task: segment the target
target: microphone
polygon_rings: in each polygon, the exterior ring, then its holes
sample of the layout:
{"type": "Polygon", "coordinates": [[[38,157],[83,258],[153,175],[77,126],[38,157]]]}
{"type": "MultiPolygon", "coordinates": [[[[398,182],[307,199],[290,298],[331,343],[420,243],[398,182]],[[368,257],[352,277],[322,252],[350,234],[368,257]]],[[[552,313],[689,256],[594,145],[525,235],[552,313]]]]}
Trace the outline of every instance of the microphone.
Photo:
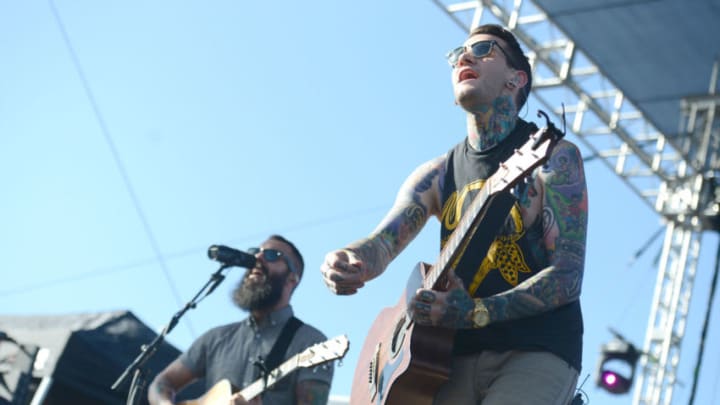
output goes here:
{"type": "Polygon", "coordinates": [[[228,266],[232,266],[248,268],[252,268],[256,265],[256,260],[255,256],[245,252],[221,245],[211,245],[208,250],[208,257],[213,260],[220,262],[228,266]]]}

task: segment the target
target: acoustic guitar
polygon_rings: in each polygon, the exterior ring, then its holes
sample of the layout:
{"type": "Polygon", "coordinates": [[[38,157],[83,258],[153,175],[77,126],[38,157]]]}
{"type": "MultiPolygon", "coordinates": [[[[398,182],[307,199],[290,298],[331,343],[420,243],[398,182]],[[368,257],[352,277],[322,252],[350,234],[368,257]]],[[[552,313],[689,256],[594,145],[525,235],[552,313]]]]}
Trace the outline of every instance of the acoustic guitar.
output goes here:
{"type": "Polygon", "coordinates": [[[248,401],[254,398],[297,369],[303,367],[310,367],[343,358],[349,349],[349,340],[344,334],[320,343],[316,344],[293,356],[268,373],[265,379],[259,379],[233,395],[230,380],[224,379],[217,383],[200,398],[180,402],[179,405],[228,405],[240,395],[248,401]]]}
{"type": "Polygon", "coordinates": [[[350,401],[351,405],[376,405],[432,404],[435,393],[448,377],[455,331],[445,328],[417,325],[406,315],[409,302],[418,288],[444,290],[447,282],[445,277],[449,269],[456,267],[466,246],[472,241],[474,250],[478,246],[481,251],[486,252],[505,220],[515,200],[510,190],[549,158],[552,149],[565,133],[555,128],[544,112],[539,111],[537,115],[545,118],[547,125],[530,136],[529,140],[502,163],[477,194],[443,248],[436,263],[432,266],[422,262],[416,266],[398,303],[393,307],[384,308],[377,317],[367,335],[355,371],[350,401]]]}

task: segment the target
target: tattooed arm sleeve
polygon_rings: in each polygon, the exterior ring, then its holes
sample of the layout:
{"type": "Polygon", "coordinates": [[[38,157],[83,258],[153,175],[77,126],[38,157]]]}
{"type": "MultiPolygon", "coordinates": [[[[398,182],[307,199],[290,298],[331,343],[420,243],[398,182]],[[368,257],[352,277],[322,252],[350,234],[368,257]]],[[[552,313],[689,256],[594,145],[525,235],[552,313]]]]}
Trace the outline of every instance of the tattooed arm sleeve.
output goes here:
{"type": "Polygon", "coordinates": [[[549,260],[549,266],[534,276],[510,290],[483,300],[489,311],[492,321],[515,319],[542,313],[579,299],[584,269],[588,212],[588,197],[582,158],[576,146],[566,141],[561,141],[554,149],[548,163],[541,168],[537,177],[542,194],[541,211],[544,235],[542,241],[549,260]]]}
{"type": "Polygon", "coordinates": [[[443,155],[420,166],[405,180],[398,193],[391,209],[380,223],[368,237],[350,244],[347,248],[360,256],[368,269],[367,279],[373,279],[383,272],[388,265],[418,234],[426,223],[430,216],[440,216],[440,194],[441,180],[444,172],[445,156],[443,155]]]}

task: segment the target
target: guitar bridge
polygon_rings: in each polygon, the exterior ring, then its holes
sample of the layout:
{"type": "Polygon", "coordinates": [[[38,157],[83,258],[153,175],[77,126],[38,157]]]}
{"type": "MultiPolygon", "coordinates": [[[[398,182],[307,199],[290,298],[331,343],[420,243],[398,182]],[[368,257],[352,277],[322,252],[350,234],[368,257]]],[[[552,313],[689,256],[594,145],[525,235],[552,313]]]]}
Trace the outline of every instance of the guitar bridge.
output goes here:
{"type": "Polygon", "coordinates": [[[378,372],[379,356],[381,345],[381,343],[378,343],[375,348],[375,350],[371,360],[368,366],[368,378],[370,399],[373,400],[378,392],[378,372]]]}

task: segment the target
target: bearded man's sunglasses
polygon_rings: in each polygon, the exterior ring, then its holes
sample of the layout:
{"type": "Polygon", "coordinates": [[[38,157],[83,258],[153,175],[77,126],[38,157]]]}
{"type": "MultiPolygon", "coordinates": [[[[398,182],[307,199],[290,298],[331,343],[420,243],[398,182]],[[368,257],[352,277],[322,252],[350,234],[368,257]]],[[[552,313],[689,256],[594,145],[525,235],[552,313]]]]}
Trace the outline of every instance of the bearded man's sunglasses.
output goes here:
{"type": "MultiPolygon", "coordinates": [[[[497,47],[505,56],[510,66],[515,67],[513,60],[505,50],[500,45],[496,40],[484,40],[473,43],[469,47],[474,58],[482,58],[492,53],[493,47],[497,47]]],[[[454,49],[446,54],[447,61],[454,69],[461,57],[466,51],[466,46],[462,46],[454,49]]]]}
{"type": "Polygon", "coordinates": [[[261,253],[264,260],[268,262],[274,262],[281,259],[285,262],[289,269],[291,273],[297,273],[297,271],[292,263],[282,251],[275,249],[268,249],[256,247],[252,247],[246,250],[250,255],[256,255],[259,253],[261,253]]]}

